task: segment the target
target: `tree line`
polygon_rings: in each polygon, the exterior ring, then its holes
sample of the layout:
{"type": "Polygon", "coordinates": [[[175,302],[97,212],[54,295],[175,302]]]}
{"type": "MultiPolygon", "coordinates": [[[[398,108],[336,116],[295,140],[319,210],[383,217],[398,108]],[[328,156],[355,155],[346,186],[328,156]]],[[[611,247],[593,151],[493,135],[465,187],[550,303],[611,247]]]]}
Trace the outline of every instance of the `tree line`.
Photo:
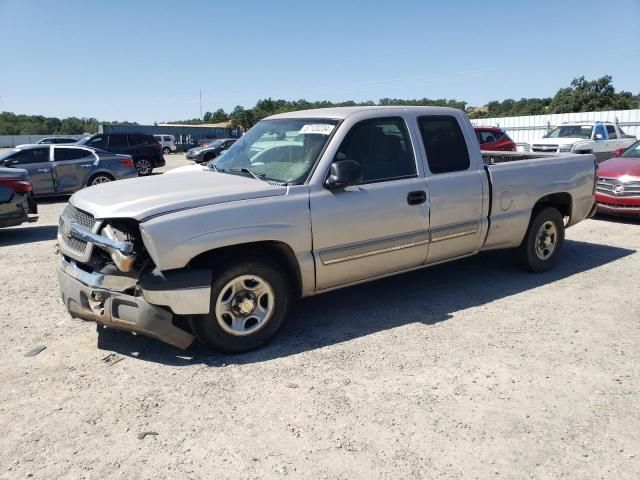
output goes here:
{"type": "MultiPolygon", "coordinates": [[[[263,118],[274,114],[307,109],[349,106],[401,105],[416,106],[444,106],[464,110],[473,118],[480,118],[578,112],[633,109],[640,108],[640,95],[625,91],[615,92],[612,77],[608,75],[592,81],[587,80],[583,77],[574,78],[568,87],[559,89],[553,97],[543,98],[521,98],[520,100],[508,99],[501,101],[492,101],[483,107],[469,107],[467,102],[454,99],[405,99],[383,98],[376,102],[372,101],[360,102],[349,101],[341,102],[274,99],[270,98],[260,99],[253,108],[246,109],[242,106],[236,106],[232,111],[227,113],[221,108],[214,111],[207,111],[201,119],[174,121],[170,123],[193,125],[205,123],[214,123],[229,122],[232,127],[246,130],[263,118]]],[[[97,132],[99,123],[117,123],[137,125],[133,122],[100,122],[93,118],[68,118],[62,119],[40,116],[18,115],[4,111],[0,116],[0,135],[35,134],[77,134],[97,132]]]]}
{"type": "Polygon", "coordinates": [[[50,135],[76,135],[97,133],[99,125],[103,123],[138,125],[136,122],[102,122],[94,118],[83,118],[71,117],[62,119],[54,117],[48,117],[37,115],[32,115],[16,114],[9,112],[0,112],[0,135],[37,135],[41,134],[50,135]]]}

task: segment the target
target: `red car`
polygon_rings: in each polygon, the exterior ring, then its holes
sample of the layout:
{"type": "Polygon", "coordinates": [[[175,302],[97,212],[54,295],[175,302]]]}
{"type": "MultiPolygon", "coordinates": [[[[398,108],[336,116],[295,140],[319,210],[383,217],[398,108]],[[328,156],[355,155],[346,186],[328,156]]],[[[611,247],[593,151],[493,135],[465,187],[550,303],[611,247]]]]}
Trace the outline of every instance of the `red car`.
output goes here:
{"type": "Polygon", "coordinates": [[[616,157],[600,163],[598,167],[598,179],[595,197],[599,212],[616,215],[640,215],[640,142],[637,142],[627,149],[618,149],[613,151],[616,157]]]}
{"type": "Polygon", "coordinates": [[[517,151],[517,144],[510,138],[504,130],[496,127],[491,127],[477,126],[479,127],[474,127],[481,149],[485,151],[517,151]]]}

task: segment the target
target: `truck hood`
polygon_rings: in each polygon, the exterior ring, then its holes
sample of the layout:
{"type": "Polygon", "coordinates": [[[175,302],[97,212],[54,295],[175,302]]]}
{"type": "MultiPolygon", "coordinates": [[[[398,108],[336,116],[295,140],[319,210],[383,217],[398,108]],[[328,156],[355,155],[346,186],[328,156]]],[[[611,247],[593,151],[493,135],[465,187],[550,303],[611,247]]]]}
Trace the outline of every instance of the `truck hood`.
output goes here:
{"type": "Polygon", "coordinates": [[[615,178],[617,179],[623,176],[640,178],[640,158],[624,157],[620,157],[607,160],[599,164],[597,173],[599,177],[615,178]]]}
{"type": "Polygon", "coordinates": [[[530,143],[537,145],[570,145],[588,140],[583,138],[563,137],[558,138],[543,138],[536,140],[530,143]]]}
{"type": "Polygon", "coordinates": [[[283,195],[288,191],[286,186],[272,185],[264,181],[238,175],[218,173],[213,171],[194,171],[190,170],[169,175],[164,174],[106,183],[81,190],[71,197],[70,203],[100,219],[113,218],[131,218],[141,221],[149,217],[176,211],[235,201],[283,195]]]}

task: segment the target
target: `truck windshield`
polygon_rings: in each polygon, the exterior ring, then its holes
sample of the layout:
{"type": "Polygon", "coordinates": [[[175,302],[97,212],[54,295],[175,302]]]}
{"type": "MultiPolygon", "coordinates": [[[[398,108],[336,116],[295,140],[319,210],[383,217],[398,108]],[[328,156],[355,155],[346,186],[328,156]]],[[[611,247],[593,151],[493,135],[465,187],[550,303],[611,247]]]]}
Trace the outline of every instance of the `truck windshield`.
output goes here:
{"type": "Polygon", "coordinates": [[[281,183],[296,184],[304,182],[337,125],[338,120],[322,119],[274,119],[260,121],[236,142],[221,156],[211,162],[218,171],[233,173],[248,173],[259,178],[281,183]]]}
{"type": "Polygon", "coordinates": [[[640,142],[637,142],[637,143],[633,145],[622,154],[622,157],[631,158],[640,158],[640,142]]]}
{"type": "Polygon", "coordinates": [[[590,139],[591,137],[593,127],[588,125],[572,125],[568,126],[561,126],[555,128],[544,137],[546,138],[577,138],[590,139]]]}

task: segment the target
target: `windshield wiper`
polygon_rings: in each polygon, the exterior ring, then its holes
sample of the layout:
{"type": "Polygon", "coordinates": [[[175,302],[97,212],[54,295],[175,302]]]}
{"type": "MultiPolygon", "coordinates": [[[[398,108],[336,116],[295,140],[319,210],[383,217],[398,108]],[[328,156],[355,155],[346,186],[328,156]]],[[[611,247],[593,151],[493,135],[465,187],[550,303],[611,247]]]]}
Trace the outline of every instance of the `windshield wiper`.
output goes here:
{"type": "Polygon", "coordinates": [[[254,178],[260,180],[266,181],[265,176],[266,178],[266,175],[262,173],[260,174],[256,173],[248,168],[244,167],[240,169],[231,169],[230,171],[234,172],[238,172],[245,173],[250,175],[254,178]]]}

